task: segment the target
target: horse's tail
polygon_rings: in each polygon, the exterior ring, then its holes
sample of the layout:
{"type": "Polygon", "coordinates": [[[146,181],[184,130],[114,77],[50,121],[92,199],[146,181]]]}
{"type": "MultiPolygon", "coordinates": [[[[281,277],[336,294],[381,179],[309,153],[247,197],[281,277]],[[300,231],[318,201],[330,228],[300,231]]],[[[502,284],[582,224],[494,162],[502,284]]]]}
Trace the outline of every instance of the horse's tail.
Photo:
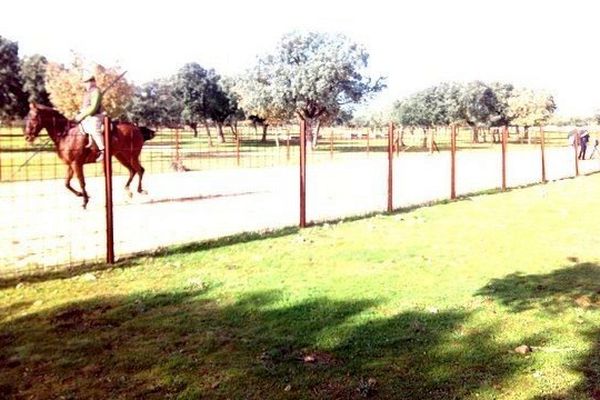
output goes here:
{"type": "Polygon", "coordinates": [[[143,137],[143,140],[146,141],[153,139],[155,136],[155,131],[147,127],[142,126],[140,127],[139,128],[141,133],[143,137]]]}

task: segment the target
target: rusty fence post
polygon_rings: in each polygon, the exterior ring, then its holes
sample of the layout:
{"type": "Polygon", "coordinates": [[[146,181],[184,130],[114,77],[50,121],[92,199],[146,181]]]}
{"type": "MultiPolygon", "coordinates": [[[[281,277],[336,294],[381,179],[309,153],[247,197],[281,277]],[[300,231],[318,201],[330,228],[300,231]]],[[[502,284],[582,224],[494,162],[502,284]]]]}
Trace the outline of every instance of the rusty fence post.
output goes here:
{"type": "Polygon", "coordinates": [[[450,134],[451,148],[451,190],[450,197],[452,200],[456,199],[456,141],[456,127],[452,125],[450,134]]]}
{"type": "Polygon", "coordinates": [[[579,139],[579,132],[580,131],[576,130],[574,140],[574,145],[575,165],[575,176],[579,176],[579,163],[578,152],[578,148],[580,144],[579,139]]]}
{"type": "Polygon", "coordinates": [[[112,156],[110,128],[110,119],[106,115],[104,118],[104,140],[105,144],[104,161],[105,189],[106,219],[106,244],[107,248],[106,257],[106,262],[109,264],[114,264],[115,260],[114,251],[114,237],[113,214],[112,178],[112,165],[111,158],[112,156]]]}
{"type": "Polygon", "coordinates": [[[394,126],[392,122],[390,122],[388,128],[388,191],[387,212],[392,214],[393,210],[393,167],[394,145],[394,126]]]}
{"type": "Polygon", "coordinates": [[[506,161],[507,141],[508,131],[506,125],[503,130],[502,137],[502,190],[505,191],[507,187],[506,186],[506,161]]]}
{"type": "Polygon", "coordinates": [[[300,224],[299,224],[301,228],[306,227],[306,123],[304,120],[300,120],[300,224]]]}
{"type": "Polygon", "coordinates": [[[546,183],[547,182],[546,175],[545,154],[545,135],[543,127],[540,125],[539,129],[540,135],[541,160],[541,162],[542,183],[546,183]]]}

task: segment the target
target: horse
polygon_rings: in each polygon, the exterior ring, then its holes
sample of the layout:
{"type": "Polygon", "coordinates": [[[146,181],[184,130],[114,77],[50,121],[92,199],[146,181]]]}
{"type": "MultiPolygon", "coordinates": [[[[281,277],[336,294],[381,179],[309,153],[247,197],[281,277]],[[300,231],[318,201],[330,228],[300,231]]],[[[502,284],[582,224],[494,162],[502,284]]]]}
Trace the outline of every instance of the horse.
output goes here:
{"type": "MultiPolygon", "coordinates": [[[[66,174],[65,187],[77,196],[83,198],[83,208],[85,209],[89,200],[89,196],[87,192],[83,170],[83,164],[94,163],[99,155],[99,150],[96,144],[88,145],[88,135],[82,133],[76,123],[68,119],[54,108],[32,103],[26,118],[25,133],[25,140],[32,144],[44,128],[53,142],[58,156],[67,166],[66,174]],[[74,173],[79,181],[81,191],[76,191],[70,183],[74,173]]],[[[129,187],[136,173],[139,177],[137,192],[141,194],[147,194],[142,188],[142,178],[145,171],[140,162],[139,158],[144,142],[154,137],[154,131],[144,127],[139,127],[129,122],[114,122],[111,127],[111,153],[129,172],[129,178],[124,188],[131,198],[131,191],[129,187]]]]}

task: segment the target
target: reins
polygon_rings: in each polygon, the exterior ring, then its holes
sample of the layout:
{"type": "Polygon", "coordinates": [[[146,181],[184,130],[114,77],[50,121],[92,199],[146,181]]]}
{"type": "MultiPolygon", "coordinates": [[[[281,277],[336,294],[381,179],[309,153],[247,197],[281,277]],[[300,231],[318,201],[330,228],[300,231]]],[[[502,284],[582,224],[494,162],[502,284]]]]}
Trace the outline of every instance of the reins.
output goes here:
{"type": "MultiPolygon", "coordinates": [[[[46,141],[42,143],[42,145],[36,150],[34,152],[29,158],[18,167],[16,171],[13,172],[10,179],[13,180],[14,176],[18,174],[22,168],[28,164],[33,158],[43,150],[44,150],[46,145],[52,140],[52,138],[49,133],[50,138],[49,136],[46,141]]],[[[55,116],[52,117],[52,122],[53,128],[56,126],[55,121],[55,116]]],[[[65,127],[65,130],[67,130],[69,126],[68,127],[68,123],[65,127]]]]}

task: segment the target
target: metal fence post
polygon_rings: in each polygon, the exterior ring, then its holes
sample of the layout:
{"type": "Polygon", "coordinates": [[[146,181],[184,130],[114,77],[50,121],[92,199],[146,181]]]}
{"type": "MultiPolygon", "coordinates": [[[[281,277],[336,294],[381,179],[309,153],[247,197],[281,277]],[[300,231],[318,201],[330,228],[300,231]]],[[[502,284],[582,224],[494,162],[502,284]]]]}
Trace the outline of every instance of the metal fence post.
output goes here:
{"type": "Polygon", "coordinates": [[[541,163],[542,179],[542,183],[546,183],[547,181],[546,176],[545,155],[545,135],[543,127],[542,128],[541,124],[539,128],[540,132],[541,155],[541,163]]]}
{"type": "Polygon", "coordinates": [[[299,224],[301,228],[306,227],[306,124],[305,120],[300,120],[300,224],[299,224]]]}
{"type": "Polygon", "coordinates": [[[506,189],[506,160],[507,142],[508,130],[506,126],[505,126],[503,130],[502,137],[502,190],[505,191],[506,189]]]}
{"type": "Polygon", "coordinates": [[[111,156],[112,156],[110,128],[110,119],[106,115],[104,118],[104,140],[105,144],[104,161],[105,188],[106,210],[106,237],[107,253],[106,262],[109,264],[114,264],[115,260],[114,251],[114,235],[113,216],[112,181],[112,167],[111,156]]]}
{"type": "Polygon", "coordinates": [[[390,122],[388,128],[388,194],[387,209],[388,213],[393,212],[393,171],[394,135],[394,126],[392,122],[390,122]]]}

